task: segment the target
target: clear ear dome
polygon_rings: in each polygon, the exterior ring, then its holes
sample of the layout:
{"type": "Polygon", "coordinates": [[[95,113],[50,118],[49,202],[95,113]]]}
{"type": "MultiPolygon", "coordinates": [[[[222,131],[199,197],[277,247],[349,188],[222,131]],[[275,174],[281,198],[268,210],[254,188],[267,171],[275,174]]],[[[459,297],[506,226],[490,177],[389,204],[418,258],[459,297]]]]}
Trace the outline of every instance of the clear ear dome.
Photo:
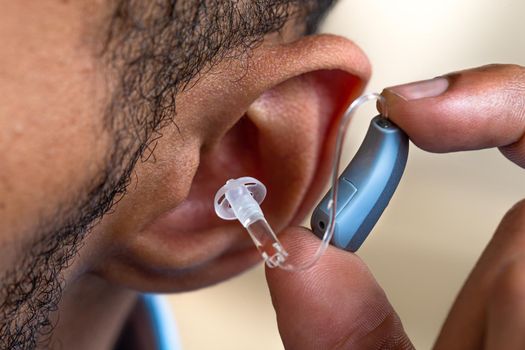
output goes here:
{"type": "Polygon", "coordinates": [[[237,219],[247,230],[251,238],[267,265],[272,268],[282,265],[285,261],[288,254],[284,249],[270,226],[266,220],[262,211],[259,205],[264,199],[266,195],[266,187],[259,181],[251,177],[243,177],[241,178],[228,180],[226,184],[218,190],[215,196],[214,203],[214,207],[217,215],[221,218],[227,220],[233,220],[237,219]]]}
{"type": "Polygon", "coordinates": [[[224,220],[234,220],[238,218],[234,210],[234,206],[230,202],[230,200],[238,201],[242,201],[242,197],[248,193],[258,204],[261,204],[265,198],[267,191],[265,186],[257,179],[250,177],[240,177],[242,178],[228,180],[225,185],[218,190],[215,196],[214,203],[214,208],[217,215],[224,220]]]}

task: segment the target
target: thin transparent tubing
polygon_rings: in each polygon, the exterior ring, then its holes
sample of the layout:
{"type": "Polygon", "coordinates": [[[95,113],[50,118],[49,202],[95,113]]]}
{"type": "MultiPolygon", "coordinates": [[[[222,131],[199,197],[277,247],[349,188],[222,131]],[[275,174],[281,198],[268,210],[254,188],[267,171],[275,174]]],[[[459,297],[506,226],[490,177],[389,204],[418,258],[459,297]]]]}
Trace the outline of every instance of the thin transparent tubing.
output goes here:
{"type": "Polygon", "coordinates": [[[330,210],[329,221],[321,242],[312,259],[303,264],[297,265],[292,264],[285,261],[278,264],[281,269],[292,271],[299,271],[308,269],[316,263],[325,252],[333,236],[335,227],[335,220],[337,209],[338,181],[339,175],[339,167],[345,138],[349,123],[353,115],[358,108],[367,102],[376,100],[381,107],[383,117],[388,118],[388,112],[384,97],[377,93],[370,93],[361,96],[354,100],[345,112],[339,124],[338,132],[336,140],[335,154],[333,160],[331,182],[331,197],[328,204],[328,209],[330,210]]]}

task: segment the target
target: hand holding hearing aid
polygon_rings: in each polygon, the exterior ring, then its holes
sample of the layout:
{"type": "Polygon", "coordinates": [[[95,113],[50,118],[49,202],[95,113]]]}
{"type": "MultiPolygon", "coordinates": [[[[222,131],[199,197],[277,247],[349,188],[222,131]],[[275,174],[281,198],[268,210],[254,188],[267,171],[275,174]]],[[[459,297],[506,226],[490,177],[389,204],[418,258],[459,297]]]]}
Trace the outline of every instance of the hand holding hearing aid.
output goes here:
{"type": "MultiPolygon", "coordinates": [[[[427,81],[392,87],[383,91],[390,120],[404,130],[415,145],[430,152],[453,152],[497,147],[506,157],[519,166],[525,167],[525,68],[512,65],[494,65],[454,73],[427,81]]],[[[363,262],[358,256],[329,245],[322,258],[310,269],[291,273],[277,269],[267,269],[266,274],[283,342],[286,349],[413,349],[400,320],[383,291],[363,262]]],[[[455,302],[436,342],[435,349],[525,349],[525,200],[511,209],[504,218],[492,240],[482,255],[455,302]]],[[[307,261],[319,245],[319,240],[306,228],[292,227],[279,234],[280,241],[292,257],[298,251],[307,261]]]]}

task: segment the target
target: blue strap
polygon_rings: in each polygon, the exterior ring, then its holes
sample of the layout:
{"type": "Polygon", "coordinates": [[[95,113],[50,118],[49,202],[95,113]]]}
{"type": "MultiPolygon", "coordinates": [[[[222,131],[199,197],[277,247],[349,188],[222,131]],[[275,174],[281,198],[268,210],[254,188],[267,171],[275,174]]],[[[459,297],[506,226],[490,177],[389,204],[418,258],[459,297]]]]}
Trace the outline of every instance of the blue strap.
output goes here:
{"type": "Polygon", "coordinates": [[[156,345],[157,345],[157,350],[178,350],[182,349],[181,347],[176,325],[171,308],[165,297],[154,294],[143,294],[142,299],[150,317],[156,345]]]}

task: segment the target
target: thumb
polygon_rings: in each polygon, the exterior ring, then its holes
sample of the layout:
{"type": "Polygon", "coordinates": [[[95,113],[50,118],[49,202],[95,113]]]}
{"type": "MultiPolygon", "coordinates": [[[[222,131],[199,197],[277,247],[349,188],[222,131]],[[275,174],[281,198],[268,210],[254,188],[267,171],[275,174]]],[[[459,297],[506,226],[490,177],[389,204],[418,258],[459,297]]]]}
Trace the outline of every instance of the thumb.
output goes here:
{"type": "MultiPolygon", "coordinates": [[[[381,348],[394,349],[409,349],[413,348],[402,327],[400,320],[388,301],[386,296],[365,265],[356,255],[348,253],[330,246],[316,265],[305,271],[290,272],[277,269],[266,269],[266,276],[276,313],[280,333],[286,349],[377,349],[381,348]]],[[[319,240],[308,230],[294,227],[285,230],[281,239],[289,252],[293,264],[300,264],[312,257],[319,244],[319,240]]]]}
{"type": "Polygon", "coordinates": [[[498,147],[506,157],[525,168],[525,68],[515,65],[491,65],[454,73],[434,79],[387,88],[383,93],[387,101],[389,117],[407,132],[413,142],[423,149],[434,152],[445,152],[498,147]]]}

